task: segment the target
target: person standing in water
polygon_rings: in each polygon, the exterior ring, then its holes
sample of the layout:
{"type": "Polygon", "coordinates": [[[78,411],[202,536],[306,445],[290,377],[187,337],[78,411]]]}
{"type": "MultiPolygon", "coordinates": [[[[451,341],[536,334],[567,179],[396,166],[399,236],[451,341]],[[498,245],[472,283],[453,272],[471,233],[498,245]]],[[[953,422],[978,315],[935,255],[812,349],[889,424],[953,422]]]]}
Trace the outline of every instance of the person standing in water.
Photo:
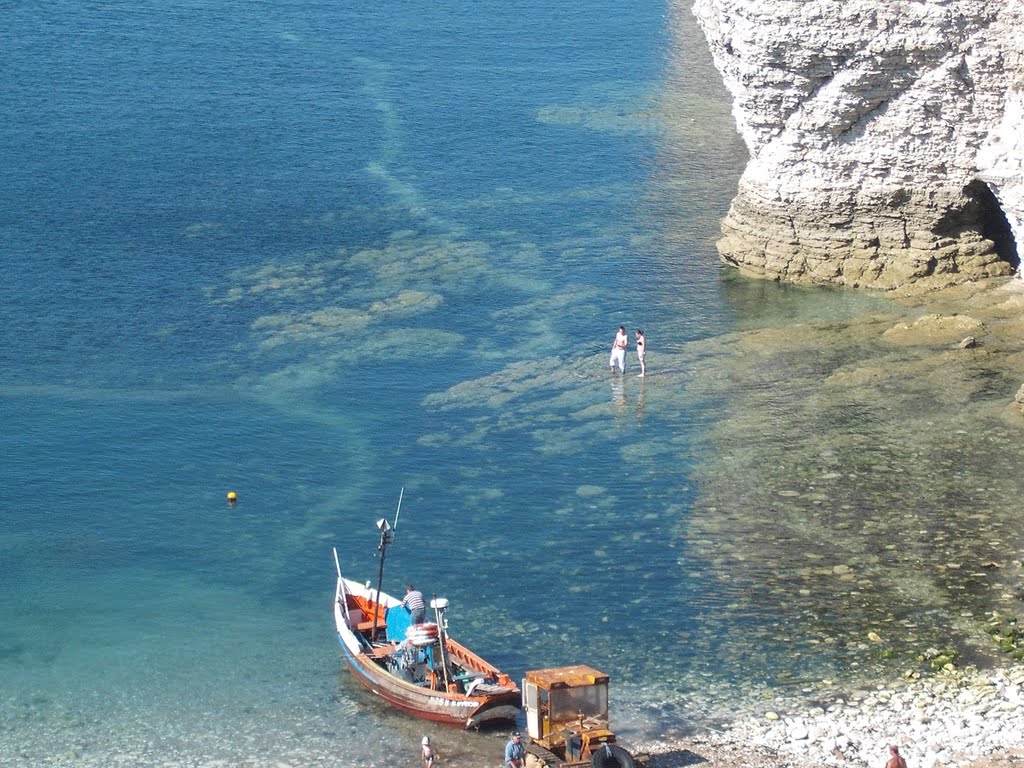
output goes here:
{"type": "Polygon", "coordinates": [[[423,736],[421,746],[421,752],[423,764],[423,768],[434,768],[434,767],[438,761],[438,756],[431,743],[429,736],[423,736]]]}
{"type": "Polygon", "coordinates": [[[626,332],[625,327],[620,325],[612,345],[609,363],[611,372],[614,373],[617,364],[622,374],[625,370],[625,352],[628,345],[628,336],[626,332]]]}
{"type": "Polygon", "coordinates": [[[641,370],[638,376],[643,378],[645,375],[645,361],[646,343],[643,329],[638,328],[635,332],[636,342],[636,348],[639,365],[641,370]]]}

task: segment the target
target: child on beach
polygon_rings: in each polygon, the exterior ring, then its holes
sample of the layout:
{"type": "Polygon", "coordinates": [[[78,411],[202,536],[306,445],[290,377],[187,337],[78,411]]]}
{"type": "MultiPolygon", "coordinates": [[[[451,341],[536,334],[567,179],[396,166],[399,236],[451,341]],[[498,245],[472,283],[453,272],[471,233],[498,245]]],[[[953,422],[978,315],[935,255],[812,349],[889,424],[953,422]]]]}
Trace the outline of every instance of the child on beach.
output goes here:
{"type": "Polygon", "coordinates": [[[434,768],[439,759],[431,744],[429,736],[423,736],[422,741],[421,752],[423,764],[423,768],[434,768]]]}

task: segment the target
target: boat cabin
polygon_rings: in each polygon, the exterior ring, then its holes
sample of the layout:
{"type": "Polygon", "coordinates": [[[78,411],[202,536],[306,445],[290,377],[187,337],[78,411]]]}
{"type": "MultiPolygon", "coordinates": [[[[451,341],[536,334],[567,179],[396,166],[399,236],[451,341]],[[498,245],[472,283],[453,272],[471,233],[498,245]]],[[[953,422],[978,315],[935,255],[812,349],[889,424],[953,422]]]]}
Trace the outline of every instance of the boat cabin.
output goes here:
{"type": "Polygon", "coordinates": [[[566,744],[567,733],[587,732],[596,741],[606,734],[614,741],[614,737],[608,729],[608,706],[609,676],[584,664],[526,672],[523,687],[523,695],[527,716],[527,729],[531,739],[548,747],[571,748],[573,744],[566,744]]]}

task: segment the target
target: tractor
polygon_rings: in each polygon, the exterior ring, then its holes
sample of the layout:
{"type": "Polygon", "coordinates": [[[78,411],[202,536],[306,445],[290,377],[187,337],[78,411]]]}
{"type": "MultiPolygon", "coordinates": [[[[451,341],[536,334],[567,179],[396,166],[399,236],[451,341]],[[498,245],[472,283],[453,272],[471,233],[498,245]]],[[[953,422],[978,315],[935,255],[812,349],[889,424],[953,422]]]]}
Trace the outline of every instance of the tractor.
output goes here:
{"type": "Polygon", "coordinates": [[[609,728],[608,705],[609,676],[584,664],[526,672],[522,688],[529,740],[526,746],[528,768],[646,768],[648,761],[647,755],[632,755],[616,743],[616,736],[609,728]]]}

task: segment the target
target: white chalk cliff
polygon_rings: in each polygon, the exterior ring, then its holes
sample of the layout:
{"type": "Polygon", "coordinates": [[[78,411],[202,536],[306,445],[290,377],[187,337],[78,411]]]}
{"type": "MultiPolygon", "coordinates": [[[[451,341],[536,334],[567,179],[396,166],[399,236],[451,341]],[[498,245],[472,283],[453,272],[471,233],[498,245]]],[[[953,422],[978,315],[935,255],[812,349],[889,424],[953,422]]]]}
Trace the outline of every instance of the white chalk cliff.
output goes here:
{"type": "Polygon", "coordinates": [[[735,119],[751,156],[724,224],[719,249],[722,258],[745,272],[775,279],[891,289],[912,284],[930,286],[1012,274],[1018,265],[1018,249],[1024,241],[1024,0],[696,0],[693,9],[733,100],[735,119]]]}

